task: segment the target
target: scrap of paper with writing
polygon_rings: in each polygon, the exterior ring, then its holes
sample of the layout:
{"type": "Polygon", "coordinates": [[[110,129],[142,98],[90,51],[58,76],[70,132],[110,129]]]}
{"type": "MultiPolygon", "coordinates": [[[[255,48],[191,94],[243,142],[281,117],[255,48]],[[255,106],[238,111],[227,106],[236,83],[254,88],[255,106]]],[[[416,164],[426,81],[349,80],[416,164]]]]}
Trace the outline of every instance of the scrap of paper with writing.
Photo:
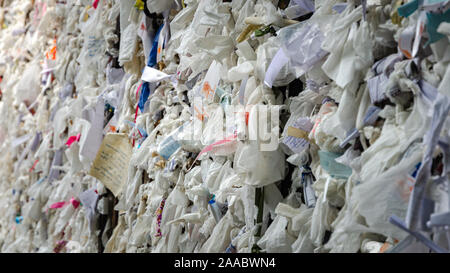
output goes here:
{"type": "Polygon", "coordinates": [[[128,166],[132,152],[132,147],[126,134],[108,133],[104,139],[93,163],[90,171],[90,175],[98,179],[116,196],[121,192],[123,186],[126,181],[128,172],[128,166]]]}

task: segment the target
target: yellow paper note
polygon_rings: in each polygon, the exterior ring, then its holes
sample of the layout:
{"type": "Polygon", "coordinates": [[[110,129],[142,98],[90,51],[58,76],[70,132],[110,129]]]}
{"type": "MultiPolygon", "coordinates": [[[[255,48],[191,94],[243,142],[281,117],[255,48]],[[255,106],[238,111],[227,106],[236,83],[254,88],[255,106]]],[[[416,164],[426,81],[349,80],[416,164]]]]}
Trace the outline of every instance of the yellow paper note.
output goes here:
{"type": "Polygon", "coordinates": [[[132,147],[126,134],[108,133],[103,140],[99,150],[93,163],[89,174],[99,180],[117,197],[120,193],[127,179],[128,167],[132,152],[132,147]]]}

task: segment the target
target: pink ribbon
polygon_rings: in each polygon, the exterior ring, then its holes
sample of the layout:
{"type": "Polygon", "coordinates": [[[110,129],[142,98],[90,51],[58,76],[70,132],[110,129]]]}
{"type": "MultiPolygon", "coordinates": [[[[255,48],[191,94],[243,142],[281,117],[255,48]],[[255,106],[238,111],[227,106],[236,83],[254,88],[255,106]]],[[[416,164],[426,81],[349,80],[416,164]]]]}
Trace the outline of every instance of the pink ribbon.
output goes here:
{"type": "Polygon", "coordinates": [[[72,197],[69,202],[57,202],[51,205],[50,204],[50,209],[56,209],[61,208],[69,204],[73,204],[72,205],[76,210],[79,207],[80,203],[80,202],[73,197],[72,197]]]}
{"type": "Polygon", "coordinates": [[[78,135],[74,136],[69,137],[69,138],[66,143],[66,147],[67,146],[70,148],[72,144],[76,141],[77,142],[79,142],[81,135],[82,134],[76,134],[78,135]]]}
{"type": "Polygon", "coordinates": [[[233,135],[226,138],[222,140],[216,142],[205,147],[197,156],[189,169],[189,170],[193,167],[195,163],[202,154],[212,151],[213,148],[217,146],[231,142],[237,139],[237,133],[234,133],[233,135]]]}
{"type": "Polygon", "coordinates": [[[66,202],[57,202],[53,204],[49,207],[52,209],[61,208],[65,206],[66,204],[66,202]]]}
{"type": "Polygon", "coordinates": [[[203,154],[207,152],[213,151],[211,150],[216,146],[218,146],[232,141],[236,139],[237,137],[237,135],[235,134],[233,135],[222,140],[221,140],[209,145],[202,150],[197,157],[196,160],[203,154]]]}

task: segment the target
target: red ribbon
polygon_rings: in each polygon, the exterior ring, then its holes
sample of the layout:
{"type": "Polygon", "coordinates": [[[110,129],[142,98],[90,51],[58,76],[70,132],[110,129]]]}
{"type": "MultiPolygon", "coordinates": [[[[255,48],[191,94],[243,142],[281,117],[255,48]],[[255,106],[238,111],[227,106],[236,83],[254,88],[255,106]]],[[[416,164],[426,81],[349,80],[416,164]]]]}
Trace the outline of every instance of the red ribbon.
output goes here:
{"type": "MultiPolygon", "coordinates": [[[[134,122],[136,125],[136,122],[138,114],[139,108],[139,102],[138,102],[137,103],[135,114],[135,117],[134,122]]],[[[143,82],[141,82],[141,83],[137,89],[136,94],[136,100],[138,101],[138,99],[139,90],[140,90],[143,84],[143,82]]],[[[135,139],[133,139],[133,148],[135,145],[135,139]]],[[[142,138],[142,135],[141,136],[142,138]]]]}
{"type": "Polygon", "coordinates": [[[95,0],[92,5],[93,5],[93,6],[95,10],[98,6],[99,2],[99,0],[95,0]]]}
{"type": "Polygon", "coordinates": [[[30,169],[29,172],[32,172],[35,168],[37,164],[39,161],[39,159],[36,159],[33,165],[30,169]]]}
{"type": "Polygon", "coordinates": [[[80,203],[81,202],[77,201],[73,196],[70,201],[70,202],[75,209],[77,209],[79,207],[80,203]]]}

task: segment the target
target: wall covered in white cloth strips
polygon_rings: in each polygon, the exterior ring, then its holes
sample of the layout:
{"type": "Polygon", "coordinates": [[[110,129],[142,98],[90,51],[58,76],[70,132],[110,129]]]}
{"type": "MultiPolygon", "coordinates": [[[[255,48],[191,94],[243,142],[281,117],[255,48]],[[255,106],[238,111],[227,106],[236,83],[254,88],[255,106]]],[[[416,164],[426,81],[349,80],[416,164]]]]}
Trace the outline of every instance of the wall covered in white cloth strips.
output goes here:
{"type": "Polygon", "coordinates": [[[290,0],[137,0],[2,0],[0,7],[0,252],[309,252],[447,252],[450,247],[449,177],[450,167],[450,67],[450,2],[440,0],[409,1],[395,0],[290,0]]]}

